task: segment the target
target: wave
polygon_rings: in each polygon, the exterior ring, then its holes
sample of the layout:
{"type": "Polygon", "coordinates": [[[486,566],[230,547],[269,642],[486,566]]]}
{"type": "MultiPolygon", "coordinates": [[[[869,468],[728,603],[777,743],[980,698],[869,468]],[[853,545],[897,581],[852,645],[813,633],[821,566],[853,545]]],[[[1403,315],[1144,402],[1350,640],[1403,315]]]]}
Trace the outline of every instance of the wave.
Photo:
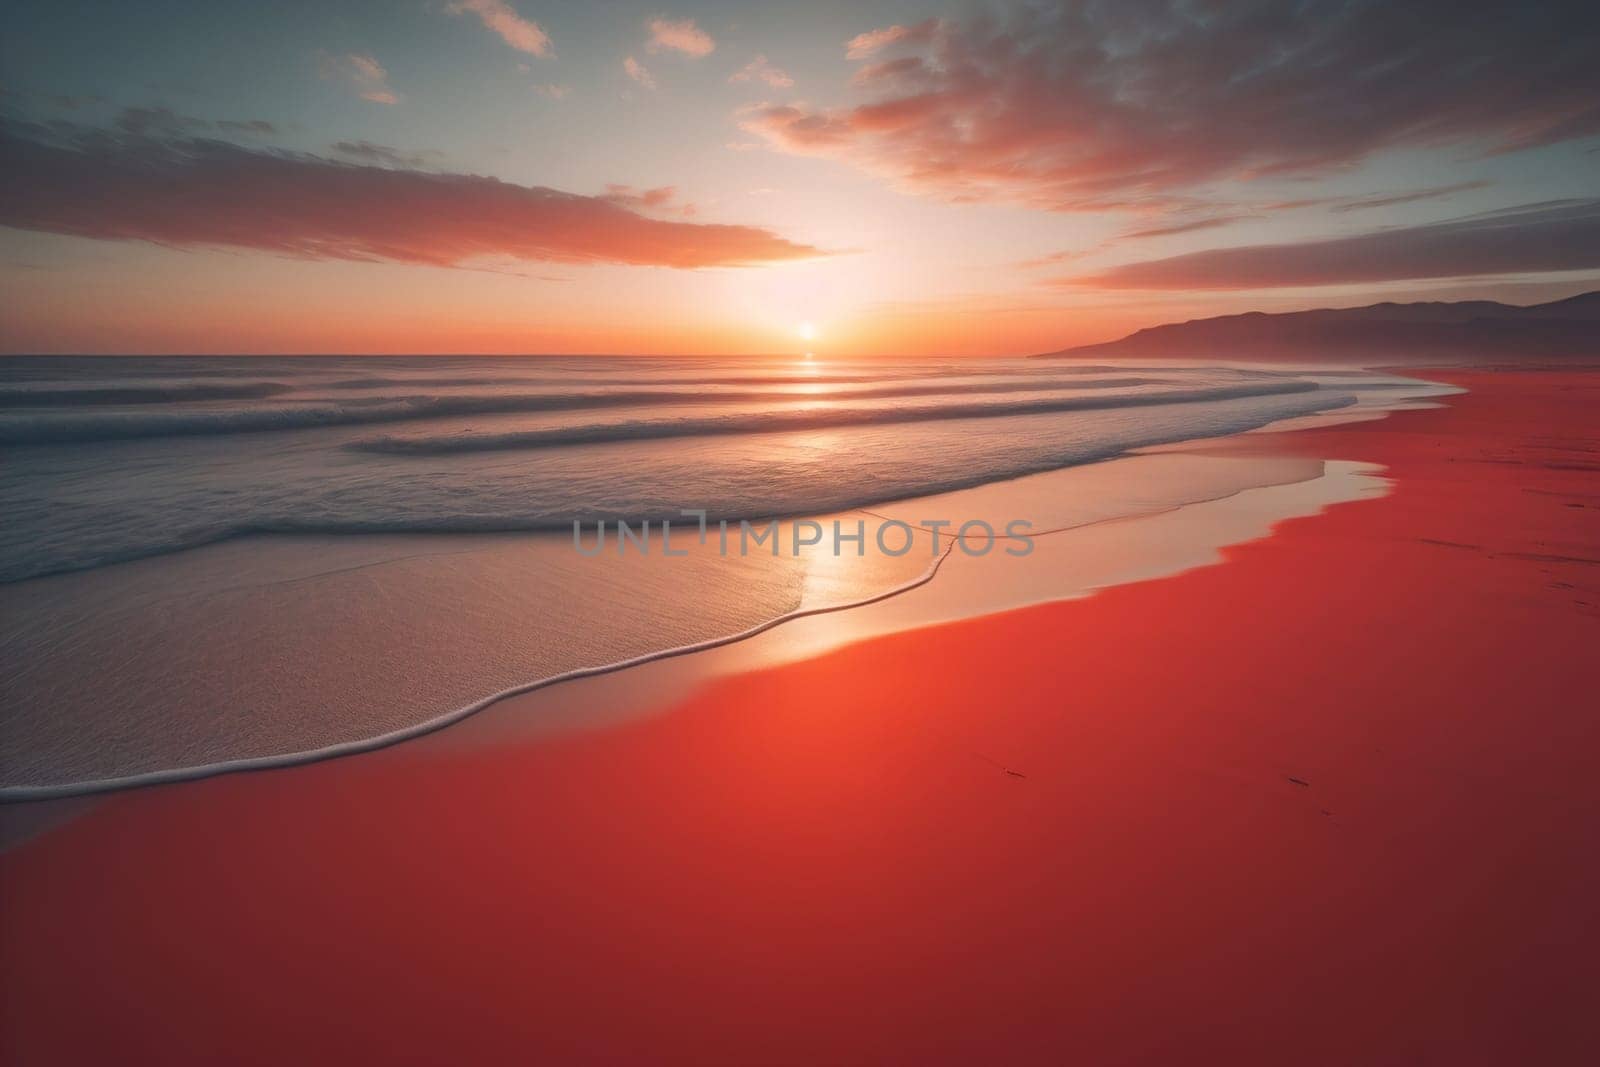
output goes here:
{"type": "MultiPolygon", "coordinates": [[[[481,500],[469,508],[429,505],[419,508],[396,506],[378,512],[364,511],[359,503],[339,514],[249,513],[235,504],[214,512],[206,509],[185,511],[187,521],[161,521],[118,536],[114,526],[97,528],[113,539],[33,546],[47,551],[0,551],[0,585],[195,549],[210,544],[253,536],[332,536],[570,532],[575,521],[656,521],[664,513],[649,506],[621,507],[596,504],[581,493],[540,500],[519,500],[514,506],[481,500]]],[[[888,486],[877,480],[832,480],[811,485],[804,491],[745,494],[709,510],[708,521],[760,520],[845,511],[896,499],[944,493],[1041,471],[1111,459],[1135,448],[1238,433],[1282,419],[1354,404],[1355,396],[1305,387],[1308,383],[1297,383],[1300,387],[1267,391],[1304,396],[1299,402],[1291,396],[1259,406],[1217,408],[1210,417],[1183,420],[1181,425],[1101,438],[1066,441],[1044,449],[1011,449],[989,461],[888,486]]]]}
{"type": "Polygon", "coordinates": [[[1316,382],[1292,380],[1249,385],[1168,391],[1112,397],[1078,396],[995,403],[955,403],[885,408],[820,408],[669,420],[642,420],[496,433],[467,433],[413,437],[384,436],[351,442],[343,447],[355,451],[402,455],[436,455],[517,449],[534,449],[667,438],[807,430],[851,426],[1095,410],[1230,400],[1316,391],[1321,387],[1316,382]]]}
{"type": "MultiPolygon", "coordinates": [[[[885,386],[833,394],[767,390],[706,392],[693,388],[674,387],[586,392],[495,394],[353,398],[334,401],[300,400],[261,407],[0,415],[0,444],[19,445],[75,443],[162,437],[199,436],[296,430],[404,421],[438,417],[553,412],[680,403],[778,402],[799,400],[864,399],[975,393],[1036,392],[1057,389],[1125,388],[1164,383],[1164,379],[1129,377],[1104,379],[1029,379],[968,383],[931,383],[885,386]]],[[[219,399],[221,394],[173,395],[178,389],[149,388],[150,400],[219,399]]],[[[255,387],[271,392],[239,393],[240,398],[266,397],[290,388],[264,382],[255,387]]],[[[105,394],[124,390],[54,390],[57,395],[105,394]]],[[[6,396],[46,394],[45,390],[15,390],[0,394],[0,408],[6,396]]],[[[131,400],[93,399],[84,403],[135,403],[131,400]]],[[[212,388],[204,386],[187,386],[185,392],[212,388]]]]}
{"type": "MultiPolygon", "coordinates": [[[[626,384],[615,377],[528,377],[486,376],[445,378],[429,376],[365,376],[329,382],[323,387],[344,390],[379,388],[495,386],[518,385],[609,385],[626,384]]],[[[924,377],[923,372],[895,374],[776,374],[705,377],[699,376],[669,377],[658,379],[662,385],[686,386],[765,384],[840,384],[883,380],[887,378],[924,377]]]]}
{"type": "Polygon", "coordinates": [[[0,389],[0,408],[58,406],[131,405],[213,400],[237,400],[262,399],[293,391],[293,386],[277,382],[258,382],[224,385],[209,384],[98,386],[82,387],[60,386],[29,388],[0,389]]]}

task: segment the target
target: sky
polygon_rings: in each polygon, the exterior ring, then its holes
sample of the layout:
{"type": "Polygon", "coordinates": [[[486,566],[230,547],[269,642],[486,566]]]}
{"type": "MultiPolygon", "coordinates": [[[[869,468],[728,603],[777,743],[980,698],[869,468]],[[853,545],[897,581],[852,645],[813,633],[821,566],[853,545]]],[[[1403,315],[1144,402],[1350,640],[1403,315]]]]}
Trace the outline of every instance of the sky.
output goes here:
{"type": "Polygon", "coordinates": [[[1016,355],[1111,339],[1148,325],[1211,315],[1412,300],[1492,299],[1531,304],[1600,287],[1600,4],[1552,3],[1099,0],[1081,3],[777,3],[508,0],[343,0],[339,3],[154,0],[138,4],[8,0],[0,16],[0,350],[12,353],[482,353],[1016,355]]]}

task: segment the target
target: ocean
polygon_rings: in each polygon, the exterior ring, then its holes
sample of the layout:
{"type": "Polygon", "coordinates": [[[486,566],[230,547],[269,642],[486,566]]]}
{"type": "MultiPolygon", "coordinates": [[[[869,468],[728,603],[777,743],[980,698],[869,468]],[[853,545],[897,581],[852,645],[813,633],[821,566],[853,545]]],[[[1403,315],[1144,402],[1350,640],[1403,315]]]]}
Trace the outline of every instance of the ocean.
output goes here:
{"type": "Polygon", "coordinates": [[[872,524],[900,515],[926,539],[922,521],[1025,520],[1042,532],[1198,502],[1291,476],[1236,460],[1162,460],[1166,473],[1043,479],[1153,446],[1246,431],[1289,419],[1428,393],[1420,384],[1364,372],[1187,365],[1081,365],[1041,360],[822,362],[790,358],[342,357],[20,358],[0,361],[0,599],[1,789],[57,789],[334,751],[407,734],[534,683],[734,636],[800,612],[831,609],[929,579],[936,553],[840,559],[818,551],[730,557],[699,543],[683,559],[574,552],[573,523],[680,521],[685,510],[705,510],[709,521],[837,515],[872,524]],[[931,496],[941,515],[916,511],[931,496]]]}
{"type": "Polygon", "coordinates": [[[95,567],[249,534],[451,532],[569,529],[573,520],[660,518],[693,507],[730,519],[817,513],[941,491],[1107,457],[1144,445],[1228,433],[1352,402],[1352,383],[1331,387],[1301,375],[1241,369],[1075,366],[1039,361],[849,363],[827,366],[793,359],[497,358],[212,358],[12,359],[0,364],[0,444],[8,455],[0,481],[0,582],[95,567]]]}

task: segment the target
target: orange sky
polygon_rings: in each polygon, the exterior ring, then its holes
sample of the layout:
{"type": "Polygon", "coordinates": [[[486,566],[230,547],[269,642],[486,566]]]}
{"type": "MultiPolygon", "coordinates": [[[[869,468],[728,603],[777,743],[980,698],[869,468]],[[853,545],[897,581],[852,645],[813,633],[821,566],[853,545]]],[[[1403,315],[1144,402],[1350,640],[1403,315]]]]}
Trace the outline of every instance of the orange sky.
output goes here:
{"type": "Polygon", "coordinates": [[[1466,296],[1538,303],[1600,286],[1600,76],[1581,45],[1598,20],[1586,5],[1555,4],[1541,16],[1463,14],[1441,0],[1409,5],[1331,4],[1315,24],[1271,18],[1270,6],[1238,5],[1197,21],[1180,5],[1155,5],[1131,21],[1095,5],[1004,6],[987,22],[934,2],[769,7],[696,0],[667,13],[629,3],[577,10],[523,0],[418,7],[357,3],[336,19],[319,4],[291,13],[230,0],[75,19],[55,5],[27,0],[1,14],[0,195],[0,352],[166,352],[801,353],[825,355],[1015,355],[1110,339],[1150,324],[1225,313],[1466,296]]]}

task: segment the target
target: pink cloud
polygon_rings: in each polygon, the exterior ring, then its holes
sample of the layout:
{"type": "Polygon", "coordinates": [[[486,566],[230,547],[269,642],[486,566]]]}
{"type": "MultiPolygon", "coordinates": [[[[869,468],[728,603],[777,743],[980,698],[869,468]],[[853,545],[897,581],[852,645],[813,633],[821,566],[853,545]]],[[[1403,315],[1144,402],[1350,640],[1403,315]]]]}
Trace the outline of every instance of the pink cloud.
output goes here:
{"type": "Polygon", "coordinates": [[[654,91],[657,87],[656,83],[648,70],[631,55],[623,60],[623,67],[629,78],[647,89],[654,91]]]}
{"type": "Polygon", "coordinates": [[[607,184],[603,199],[639,212],[653,214],[676,214],[683,217],[694,217],[698,210],[693,203],[677,203],[677,189],[670,185],[639,190],[624,184],[607,184]]]}
{"type": "Polygon", "coordinates": [[[780,68],[771,65],[764,54],[758,54],[752,61],[729,77],[729,83],[742,83],[759,81],[772,88],[791,88],[795,84],[793,78],[780,68]]]}
{"type": "MultiPolygon", "coordinates": [[[[98,239],[145,241],[178,248],[217,247],[243,248],[315,259],[396,262],[448,267],[467,266],[498,257],[575,263],[596,262],[689,268],[746,266],[821,256],[824,252],[753,226],[690,223],[649,218],[612,199],[578,195],[479,176],[349,164],[305,154],[254,149],[219,141],[126,135],[79,127],[0,122],[0,226],[98,239]]],[[[671,189],[641,193],[641,200],[671,201],[671,189]]]]}
{"type": "Polygon", "coordinates": [[[649,24],[651,38],[647,46],[648,51],[655,53],[663,51],[676,51],[695,58],[701,58],[715,50],[715,41],[696,25],[693,19],[672,20],[664,18],[655,18],[649,24]]]}
{"type": "Polygon", "coordinates": [[[640,191],[631,186],[623,184],[607,184],[604,198],[614,203],[624,204],[633,207],[655,208],[668,204],[676,197],[676,187],[668,186],[656,187],[640,191]]]}
{"type": "Polygon", "coordinates": [[[1321,173],[1351,166],[1385,149],[1462,145],[1479,152],[1521,149],[1600,134],[1600,69],[1575,42],[1600,37],[1600,6],[1562,3],[1559,17],[1546,9],[1464,10],[1452,0],[1389,4],[1307,0],[1305,12],[1292,20],[1266,4],[1193,5],[1158,2],[1131,18],[1122,5],[1082,3],[1018,7],[1006,15],[892,26],[859,35],[846,44],[848,57],[864,62],[855,79],[864,97],[847,106],[774,105],[744,114],[742,127],[783,152],[827,156],[884,178],[906,191],[957,201],[1006,200],[1055,211],[1102,210],[1109,203],[1151,204],[1223,181],[1321,173]]]}
{"type": "Polygon", "coordinates": [[[932,40],[941,25],[941,20],[931,18],[911,26],[895,25],[862,33],[851,39],[846,45],[847,57],[853,60],[864,59],[891,45],[900,44],[921,44],[932,40]]]}
{"type": "Polygon", "coordinates": [[[324,55],[321,60],[322,77],[343,81],[363,100],[388,105],[396,104],[400,97],[388,86],[388,73],[376,59],[369,55],[353,53],[338,55],[324,55]]]}
{"type": "Polygon", "coordinates": [[[1085,250],[1064,250],[1020,261],[1013,265],[1019,269],[1030,270],[1044,267],[1057,266],[1084,257],[1099,249],[1089,249],[1085,250]]]}
{"type": "Polygon", "coordinates": [[[551,56],[553,52],[549,36],[538,24],[519,15],[507,0],[455,0],[444,9],[451,15],[473,14],[477,16],[484,26],[497,34],[510,46],[520,51],[542,57],[551,56]]]}

